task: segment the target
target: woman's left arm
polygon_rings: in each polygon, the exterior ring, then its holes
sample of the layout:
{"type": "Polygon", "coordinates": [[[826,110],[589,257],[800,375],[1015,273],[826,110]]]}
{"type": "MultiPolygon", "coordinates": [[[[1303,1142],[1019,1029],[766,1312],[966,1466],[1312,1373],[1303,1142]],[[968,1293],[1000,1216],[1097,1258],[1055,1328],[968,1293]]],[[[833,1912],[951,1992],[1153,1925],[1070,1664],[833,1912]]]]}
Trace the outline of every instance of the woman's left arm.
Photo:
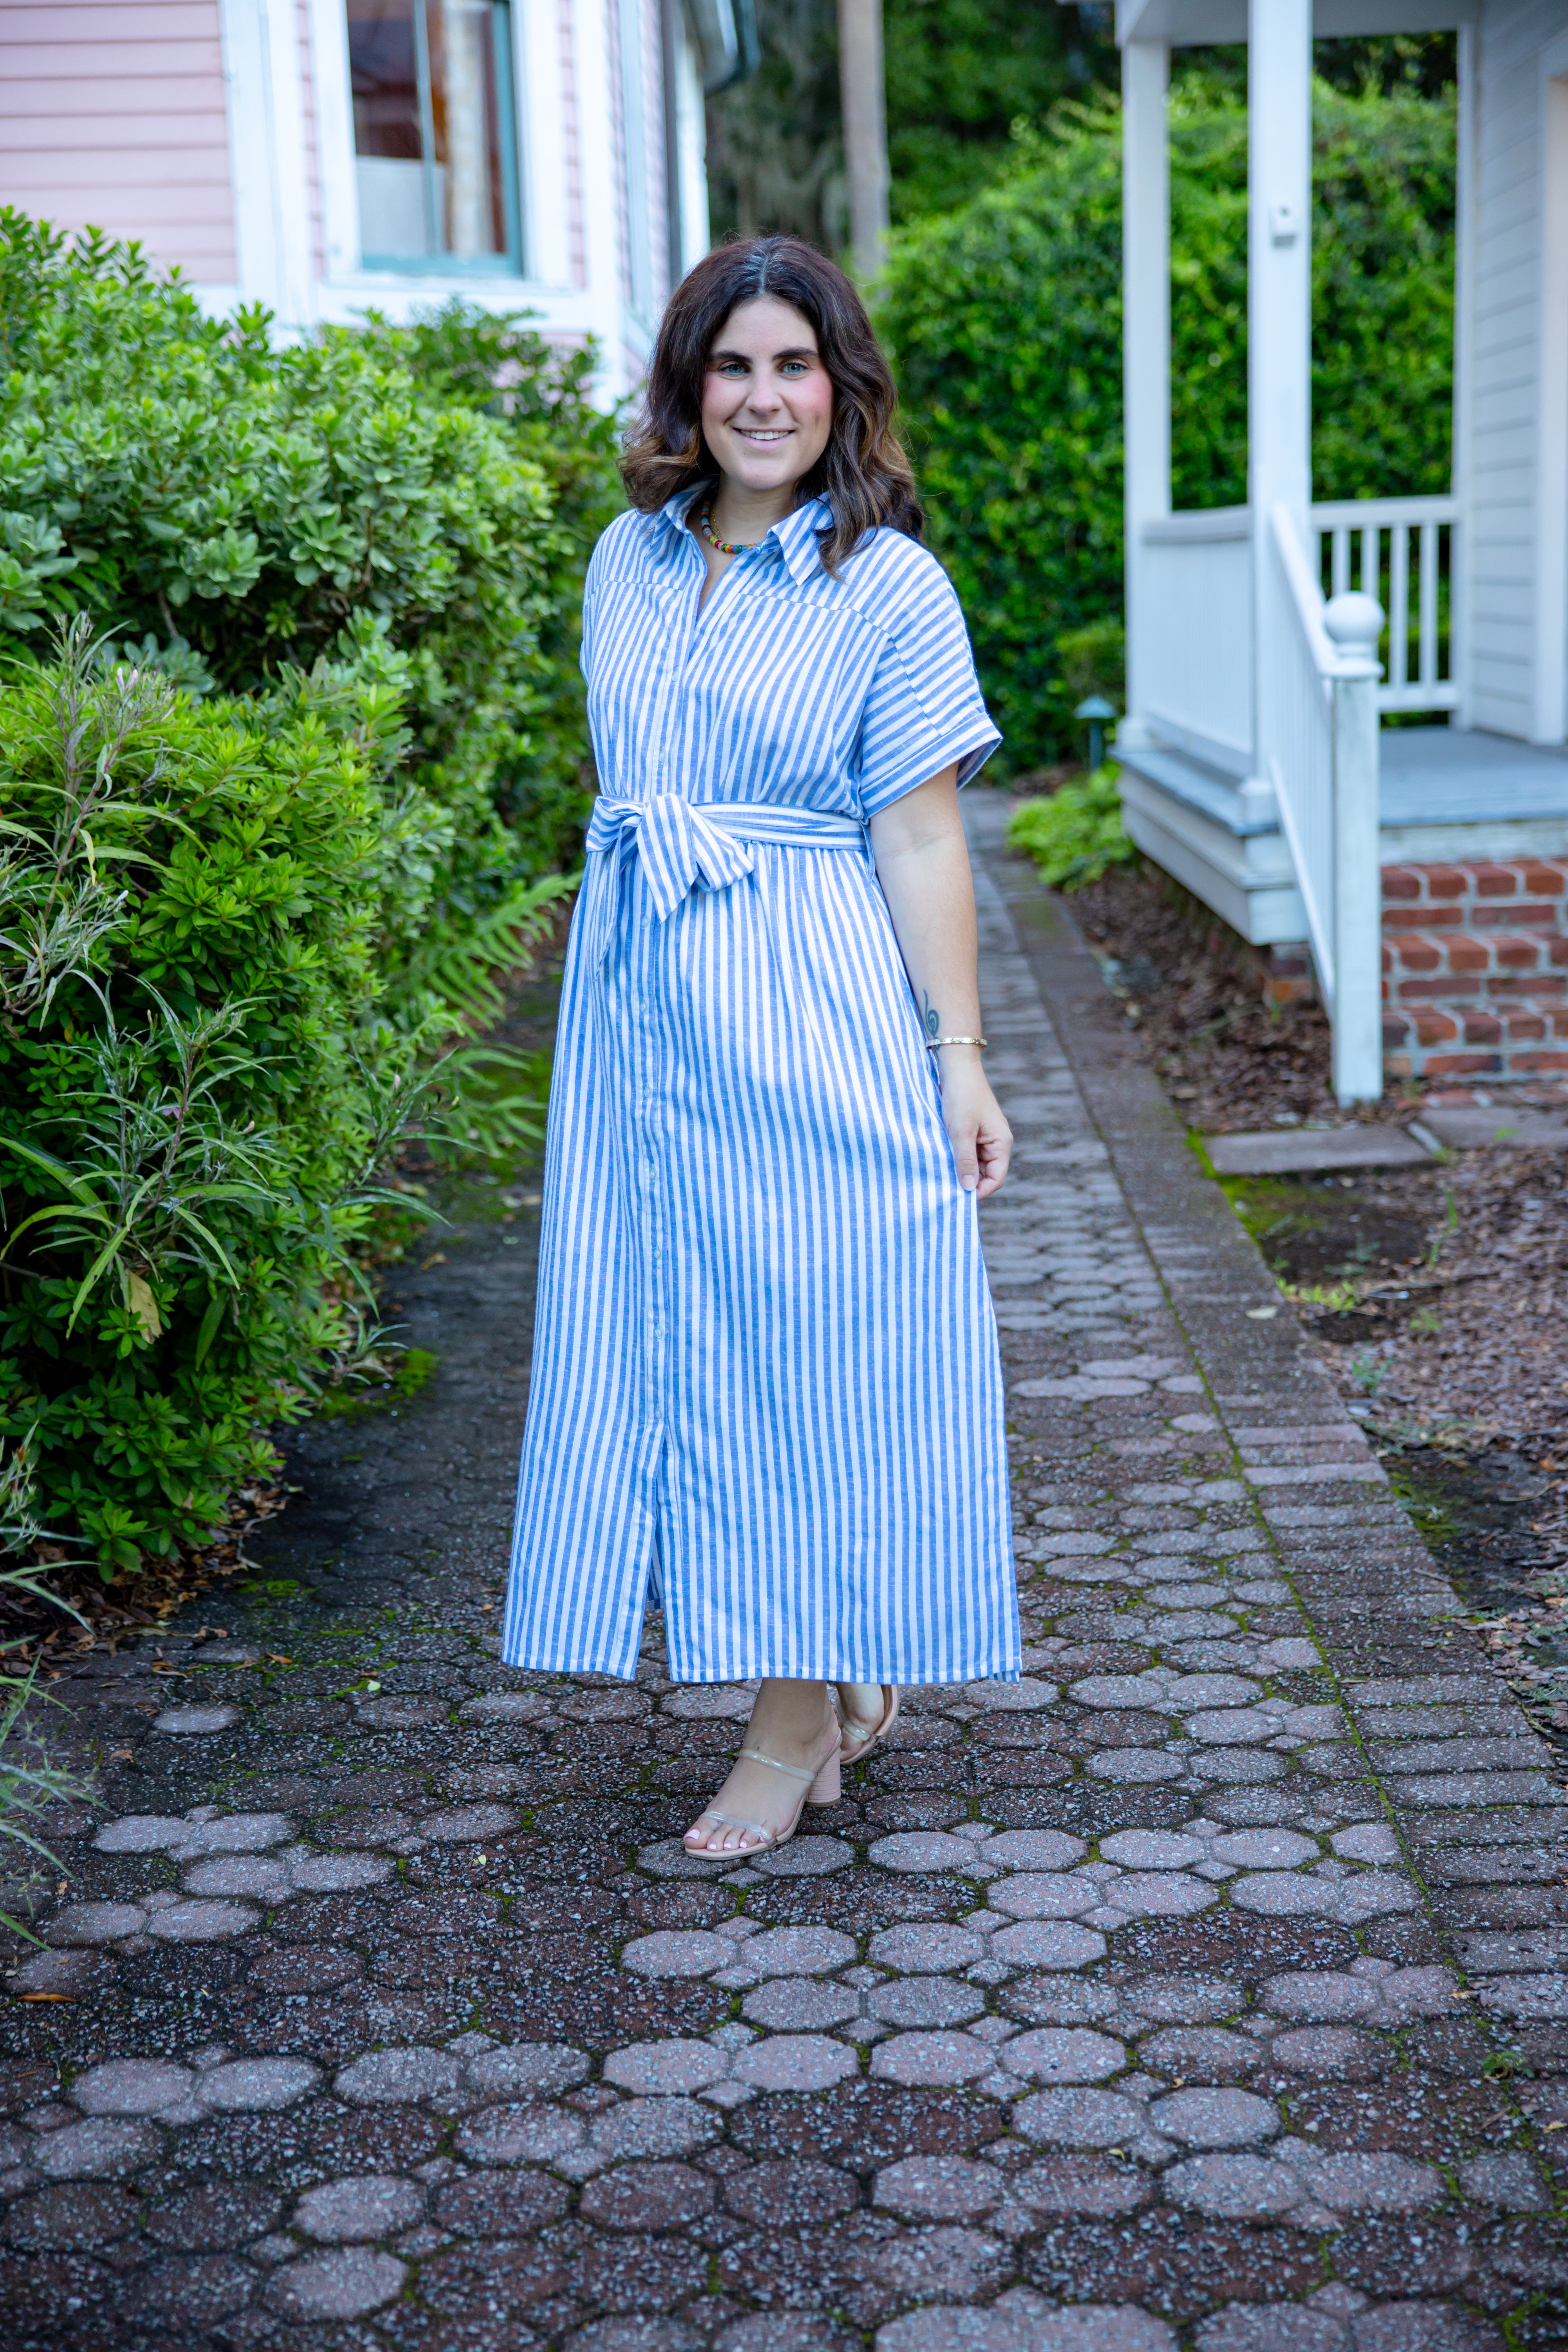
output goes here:
{"type": "MultiPolygon", "coordinates": [[[[955,766],[952,766],[870,818],[872,855],[927,1036],[980,1036],[976,922],[972,875],[960,814],[955,766]]],[[[1000,1187],[1007,1172],[1013,1136],[984,1076],[978,1047],[947,1045],[936,1051],[945,1121],[962,1186],[984,1198],[1000,1187]]]]}

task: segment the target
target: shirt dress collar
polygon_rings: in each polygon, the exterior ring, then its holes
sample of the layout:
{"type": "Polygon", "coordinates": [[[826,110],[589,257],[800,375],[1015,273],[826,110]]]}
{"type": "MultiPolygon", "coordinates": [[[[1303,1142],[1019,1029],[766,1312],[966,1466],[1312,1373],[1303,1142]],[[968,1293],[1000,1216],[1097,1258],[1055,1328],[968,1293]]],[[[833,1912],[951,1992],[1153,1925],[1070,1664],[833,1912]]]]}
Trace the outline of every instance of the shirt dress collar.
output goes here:
{"type": "MultiPolygon", "coordinates": [[[[821,566],[817,534],[831,526],[831,509],[826,499],[819,494],[773,525],[759,545],[764,547],[772,541],[779,556],[798,585],[806,585],[821,566]]],[[[652,538],[661,550],[682,543],[690,508],[710,486],[701,483],[676,493],[652,516],[652,538]]]]}

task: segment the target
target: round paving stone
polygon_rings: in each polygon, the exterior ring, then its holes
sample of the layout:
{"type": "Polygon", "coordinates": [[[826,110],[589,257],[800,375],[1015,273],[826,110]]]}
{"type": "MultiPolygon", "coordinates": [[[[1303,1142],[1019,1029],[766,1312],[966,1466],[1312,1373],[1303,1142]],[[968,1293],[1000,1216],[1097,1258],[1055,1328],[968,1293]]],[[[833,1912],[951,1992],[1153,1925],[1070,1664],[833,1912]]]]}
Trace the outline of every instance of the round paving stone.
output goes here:
{"type": "Polygon", "coordinates": [[[969,1967],[988,1957],[986,1939],[973,1930],[940,1924],[908,1924],[885,1929],[871,1937],[868,1958],[877,1966],[905,1973],[943,1973],[969,1967]]]}
{"type": "Polygon", "coordinates": [[[977,1848],[972,1841],[937,1831],[898,1833],[880,1839],[869,1848],[869,1861],[877,1866],[900,1873],[918,1874],[971,1867],[977,1858],[977,1848]]]}
{"type": "Polygon", "coordinates": [[[678,2040],[634,2044],[614,2053],[605,2061],[604,2079],[616,2087],[642,2095],[698,2094],[721,2079],[729,2072],[729,2053],[705,2042],[678,2040]]]}
{"type": "Polygon", "coordinates": [[[64,1947],[98,1947],[142,1932],[149,1916],[139,1906],[104,1901],[68,1905],[54,1916],[44,1931],[50,1945],[64,1947]]]}
{"type": "Polygon", "coordinates": [[[855,1859],[854,1849],[843,1841],[821,1835],[797,1836],[780,1848],[745,1859],[766,1876],[788,1878],[828,1875],[851,1866],[855,1859]]]}
{"type": "Polygon", "coordinates": [[[1246,1869],[1290,1871],[1321,1858],[1317,1841],[1284,1828],[1268,1828],[1230,1833],[1214,1841],[1214,1859],[1246,1869]]]}
{"type": "Polygon", "coordinates": [[[1013,2038],[996,2054],[1005,2072],[1047,2084],[1099,2083],[1121,2069],[1127,2061],[1121,2043],[1090,2030],[1047,2027],[1026,2032],[1013,2038]]]}
{"type": "Polygon", "coordinates": [[[239,1902],[212,1901],[183,1901],[153,1913],[148,1920],[147,1932],[159,1940],[184,1944],[219,1941],[244,1933],[256,1923],[259,1916],[253,1908],[239,1902]]]}
{"type": "Polygon", "coordinates": [[[1174,1871],[1185,1869],[1208,1858],[1209,1849],[1202,1840],[1179,1833],[1156,1831],[1125,1830],[1100,1840],[1100,1854],[1129,1871],[1174,1871]]]}
{"type": "Polygon", "coordinates": [[[1105,1750],[1089,1756],[1087,1769],[1098,1779],[1122,1785],[1151,1785],[1184,1778],[1188,1769],[1185,1759],[1158,1749],[1132,1747],[1105,1750]]]}
{"type": "Polygon", "coordinates": [[[1369,2080],[1384,2071],[1390,2062],[1390,2052],[1372,2036],[1344,2028],[1323,2026],[1300,2028],[1278,2035],[1269,2045],[1270,2059],[1292,2072],[1346,2080],[1369,2080]]]}
{"type": "Polygon", "coordinates": [[[330,2243],[374,2241],[415,2225],[424,2214],[424,2195],[416,2184],[394,2176],[363,2174],[329,2182],[310,2190],[300,2199],[293,2216],[295,2227],[311,2238],[330,2243]]]}
{"type": "Polygon", "coordinates": [[[162,2060],[126,2059],[110,2061],[89,2069],[72,2082],[69,2095],[74,2104],[89,2116],[152,2116],[165,2108],[184,2105],[190,2096],[193,2078],[188,2069],[162,2060]]]}
{"type": "Polygon", "coordinates": [[[1148,2203],[1153,2192],[1149,2179],[1142,2172],[1093,2157],[1067,2157],[1038,2160],[1026,2171],[1009,2176],[1008,2186],[1014,2199],[1035,2211],[1109,2219],[1133,2212],[1148,2203]]]}
{"type": "Polygon", "coordinates": [[[485,2165],[549,2164],[583,2148],[587,2136],[584,2124],[575,2116],[542,2103],[520,2103],[489,2108],[461,2125],[455,2140],[458,2153],[470,2161],[485,2165]]]}
{"type": "Polygon", "coordinates": [[[866,1995],[867,2011],[879,2021],[900,2028],[945,2028],[969,2023],[983,2013],[986,2003],[981,1988],[939,1976],[899,1979],[871,1988],[866,1995]]]}
{"type": "Polygon", "coordinates": [[[274,2275],[267,2290],[267,2302],[285,2318],[296,2320],[351,2320],[383,2307],[400,2293],[408,2266],[389,2254],[362,2247],[351,2247],[287,2264],[274,2275]]]}
{"type": "Polygon", "coordinates": [[[1191,1916],[1212,1906],[1219,1899],[1215,1886],[1177,1872],[1160,1870],[1130,1874],[1106,1887],[1104,1900],[1127,1917],[1157,1916],[1179,1917],[1191,1916]]]}
{"type": "Polygon", "coordinates": [[[742,2013],[747,2021],[776,2032],[822,2032],[847,2022],[859,2014],[859,1997],[850,1987],[800,1979],[774,1979],[744,1996],[742,2013]]]}
{"type": "Polygon", "coordinates": [[[288,2107],[313,2088],[318,2079],[318,2068],[301,2060],[275,2058],[238,2060],[209,2069],[197,2077],[194,2094],[203,2107],[223,2112],[275,2111],[288,2107]]]}
{"type": "Polygon", "coordinates": [[[1264,2060],[1265,2047],[1244,2035],[1215,2028],[1173,2028],[1157,2033],[1142,2044],[1139,2054],[1144,2063],[1166,2074],[1198,2075],[1208,2081],[1226,2081],[1253,2071],[1264,2060]]]}
{"type": "Polygon", "coordinates": [[[669,2230],[688,2224],[711,2210],[716,2200],[715,2184],[710,2178],[682,2164],[631,2163],[599,2176],[583,2186],[578,2207],[584,2219],[595,2225],[626,2231],[669,2230]]]}
{"type": "Polygon", "coordinates": [[[335,2078],[334,2088],[339,2096],[356,2104],[409,2104],[451,2092],[459,2081],[459,2061],[445,2051],[418,2047],[370,2053],[342,2069],[335,2078]]]}
{"type": "Polygon", "coordinates": [[[1105,1899],[1098,1880],[1076,1874],[1021,1873],[991,1888],[989,1898],[991,1908],[1016,1918],[1069,1918],[1097,1906],[1105,1899]]]}
{"type": "Polygon", "coordinates": [[[292,1879],[284,1861],[267,1855],[231,1855],[199,1862],[184,1873],[183,1884],[187,1893],[196,1896],[248,1896],[263,1901],[275,1901],[289,1891],[292,1879]]]}
{"type": "Polygon", "coordinates": [[[1039,2091],[1017,2102],[1013,2110],[1013,2126],[1030,2141],[1089,2149],[1118,2147],[1141,2136],[1144,2125],[1142,2111],[1133,2103],[1117,2094],[1095,2088],[1058,2088],[1039,2091]]]}
{"type": "Polygon", "coordinates": [[[992,2071],[996,2056],[991,2048],[959,2032],[900,2032],[873,2049],[870,2070],[873,2078],[912,2086],[950,2087],[971,2082],[992,2071]]]}
{"type": "Polygon", "coordinates": [[[910,2158],[892,2162],[878,2170],[873,2188],[872,2204],[916,2220],[968,2221],[991,2210],[1003,2200],[1006,2187],[994,2166],[952,2156],[910,2158]]]}
{"type": "Polygon", "coordinates": [[[331,1854],[307,1854],[291,1861],[289,1871],[293,1887],[300,1893],[330,1893],[353,1891],[383,1882],[393,1874],[395,1865],[389,1858],[378,1854],[348,1853],[331,1854]]]}
{"type": "Polygon", "coordinates": [[[137,2226],[138,2203],[128,2191],[117,2185],[76,2183],[55,2185],[21,2199],[11,2206],[5,2221],[8,2244],[23,2250],[64,2252],[91,2249],[115,2243],[137,2226]]]}
{"type": "Polygon", "coordinates": [[[1147,2112],[1155,2128],[1191,2146],[1206,2148],[1247,2146],[1274,2137],[1281,2128],[1279,2114],[1272,2102],[1254,2094],[1230,2088],[1193,2088],[1180,2090],[1154,2102],[1147,2112]]]}
{"type": "Polygon", "coordinates": [[[163,2144],[159,2135],[146,2125],[106,2116],[100,2116],[48,2133],[38,2142],[35,2160],[37,2169],[50,2179],[109,2179],[132,2173],[157,2156],[163,2144]]]}
{"type": "Polygon", "coordinates": [[[1106,1948],[1102,1935],[1071,1921],[1031,1920],[998,1931],[990,1941],[990,1956],[1012,1967],[1048,1969],[1071,1969],[1103,1957],[1106,1948]]]}
{"type": "Polygon", "coordinates": [[[854,2176],[826,2163],[807,2159],[788,2159],[758,2165],[745,2171],[728,2174],[723,2182],[723,2200],[727,2210],[769,2231],[820,2229],[857,2208],[860,2200],[859,2186],[854,2176]]]}
{"type": "Polygon", "coordinates": [[[209,1735],[227,1729],[239,1720],[239,1709],[231,1706],[192,1706],[169,1707],[157,1716],[153,1726],[153,1730],[178,1736],[209,1735]]]}
{"type": "Polygon", "coordinates": [[[815,1975],[850,1966],[856,1958],[856,1945],[853,1937],[820,1926],[768,1928],[731,1947],[731,1958],[761,1976],[815,1975]]]}
{"type": "MultiPolygon", "coordinates": [[[[971,1683],[963,1687],[964,1699],[988,1712],[1031,1712],[1053,1706],[1060,1694],[1057,1685],[1025,1674],[1013,1682],[985,1681],[971,1683]]],[[[1109,1538],[1082,1534],[1071,1538],[1058,1536],[1048,1539],[1053,1549],[1070,1548],[1084,1551],[1107,1548],[1109,1538]]]]}
{"type": "Polygon", "coordinates": [[[857,2053],[846,2044],[816,2033],[774,2034],[737,2053],[731,2070],[735,2079],[763,2091],[822,2091],[859,2074],[857,2053]]]}
{"type": "Polygon", "coordinates": [[[985,1841],[980,1851],[986,1863],[1001,1862],[1012,1872],[1060,1872],[1082,1858],[1088,1850],[1084,1840],[1054,1830],[1005,1830],[985,1841]]]}
{"type": "Polygon", "coordinates": [[[1440,2174],[1433,2168],[1391,2153],[1344,2152],[1327,2156],[1305,2174],[1306,2186],[1312,2200],[1337,2211],[1368,2211],[1400,2214],[1410,2213],[1439,2201],[1447,2192],[1440,2174]]]}
{"type": "Polygon", "coordinates": [[[1261,2220],[1285,2213],[1310,2193],[1291,2167],[1267,2158],[1246,2155],[1207,2155],[1173,2164],[1162,2177],[1165,2193],[1180,2204],[1189,2206],[1214,2220],[1261,2220]]]}
{"type": "Polygon", "coordinates": [[[736,1957],[737,1948],[731,1940],[702,1930],[662,1930],[633,1940],[624,1948],[620,1965],[637,1975],[662,1979],[698,1978],[730,1964],[736,1957]]]}
{"type": "Polygon", "coordinates": [[[192,1834],[194,1825],[178,1817],[131,1815],[104,1824],[93,1838],[94,1848],[104,1853],[141,1853],[163,1851],[182,1843],[192,1834]]]}
{"type": "Polygon", "coordinates": [[[584,2053],[565,2045],[521,2042],[491,2050],[464,2062],[464,2077],[470,2087],[487,2095],[516,2097],[529,2094],[555,2095],[574,2087],[591,2073],[591,2063],[584,2053]]]}

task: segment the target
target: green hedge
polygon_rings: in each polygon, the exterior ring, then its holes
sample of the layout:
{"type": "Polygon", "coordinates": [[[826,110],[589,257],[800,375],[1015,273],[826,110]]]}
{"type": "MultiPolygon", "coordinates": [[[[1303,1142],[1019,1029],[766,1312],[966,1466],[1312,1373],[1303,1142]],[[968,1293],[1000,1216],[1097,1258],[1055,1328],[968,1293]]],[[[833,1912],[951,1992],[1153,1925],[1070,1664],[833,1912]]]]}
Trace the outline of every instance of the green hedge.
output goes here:
{"type": "MultiPolygon", "coordinates": [[[[354,1266],[381,1164],[444,1048],[441,1088],[482,1097],[493,1071],[472,1044],[577,856],[587,801],[587,744],[575,656],[579,587],[589,543],[617,500],[611,425],[587,401],[589,359],[559,360],[521,321],[452,308],[417,329],[369,328],[279,350],[260,313],[216,323],[125,248],[59,237],[5,212],[0,240],[0,1439],[31,1457],[38,1517],[56,1535],[91,1545],[106,1575],[202,1538],[236,1485],[270,1455],[265,1425],[299,1410],[363,1340],[354,1266]]],[[[463,1108],[458,1132],[498,1146],[537,1131],[536,1104],[512,1099],[488,1117],[463,1108]]]]}
{"type": "MultiPolygon", "coordinates": [[[[958,211],[896,234],[879,319],[895,350],[902,399],[936,547],[966,604],[982,675],[1015,767],[1026,768],[1077,747],[1068,639],[1103,625],[1121,603],[1121,119],[1104,104],[1058,109],[1048,134],[1021,134],[1010,176],[958,211]]],[[[1452,104],[1406,92],[1351,96],[1318,83],[1314,101],[1314,471],[1317,496],[1399,495],[1447,488],[1450,469],[1454,118],[1452,104]]],[[[1173,477],[1178,506],[1217,506],[1246,499],[1246,113],[1234,102],[1194,82],[1172,97],[1173,477]]],[[[1101,690],[1118,688],[1108,659],[1101,690]]]]}

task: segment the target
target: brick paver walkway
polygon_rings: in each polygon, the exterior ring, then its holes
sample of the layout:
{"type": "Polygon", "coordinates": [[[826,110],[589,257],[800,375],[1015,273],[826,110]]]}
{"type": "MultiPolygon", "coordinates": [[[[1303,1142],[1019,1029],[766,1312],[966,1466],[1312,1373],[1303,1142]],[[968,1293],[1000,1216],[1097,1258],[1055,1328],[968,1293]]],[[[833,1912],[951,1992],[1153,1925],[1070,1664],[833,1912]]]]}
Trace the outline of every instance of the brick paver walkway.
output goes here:
{"type": "Polygon", "coordinates": [[[990,1064],[1020,1136],[1016,1176],[985,1221],[1010,1373],[1027,1672],[1020,1685],[912,1692],[897,1741],[791,1849],[726,1875],[687,1861],[677,1839],[735,1738],[745,1694],[669,1686],[653,1632],[637,1686],[552,1683],[499,1668],[489,1633],[507,1517],[530,1276],[516,1228],[475,1230],[437,1286],[407,1290],[415,1336],[443,1349],[441,1381],[398,1424],[310,1433],[299,1454],[307,1492],[269,1555],[316,1593],[258,1605],[236,1641],[177,1639],[95,1668],[68,1692],[110,1755],[109,1820],[79,1822],[47,1952],[19,1960],[6,2003],[0,2320],[12,2350],[204,2347],[714,2352],[1479,2352],[1568,2344],[1568,2264],[1558,2211],[1564,1797],[1221,1199],[1203,1178],[1060,918],[993,841],[984,908],[990,1064]]]}

